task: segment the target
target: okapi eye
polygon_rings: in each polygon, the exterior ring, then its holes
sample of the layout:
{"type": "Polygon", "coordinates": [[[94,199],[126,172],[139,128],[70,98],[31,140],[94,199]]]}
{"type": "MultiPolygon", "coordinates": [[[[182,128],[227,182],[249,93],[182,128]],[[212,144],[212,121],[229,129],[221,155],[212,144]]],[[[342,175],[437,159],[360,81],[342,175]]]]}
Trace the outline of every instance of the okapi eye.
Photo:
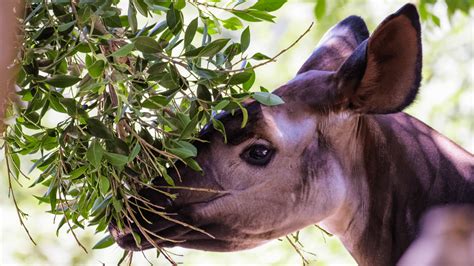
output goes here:
{"type": "Polygon", "coordinates": [[[254,165],[263,166],[267,164],[268,164],[272,157],[274,150],[264,145],[260,144],[256,144],[249,147],[241,154],[241,158],[247,162],[248,163],[254,165]]]}

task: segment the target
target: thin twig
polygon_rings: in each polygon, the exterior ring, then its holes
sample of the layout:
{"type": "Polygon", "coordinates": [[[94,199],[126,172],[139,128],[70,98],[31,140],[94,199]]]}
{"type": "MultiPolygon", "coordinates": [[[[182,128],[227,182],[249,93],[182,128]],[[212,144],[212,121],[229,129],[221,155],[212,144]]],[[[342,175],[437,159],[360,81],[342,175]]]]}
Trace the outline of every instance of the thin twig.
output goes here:
{"type": "Polygon", "coordinates": [[[246,68],[242,68],[230,70],[220,70],[220,72],[231,73],[236,72],[240,72],[251,69],[254,69],[275,61],[275,59],[295,46],[310,30],[314,24],[314,22],[312,22],[305,32],[304,32],[291,44],[286,48],[282,50],[274,56],[266,61],[251,67],[246,68]]]}
{"type": "Polygon", "coordinates": [[[5,154],[8,179],[9,189],[8,187],[9,195],[10,197],[10,194],[13,201],[20,223],[21,226],[23,227],[32,243],[35,245],[37,245],[30,233],[23,220],[22,215],[24,215],[24,212],[20,209],[16,200],[16,199],[13,188],[12,183],[11,171],[9,161],[9,157],[8,155],[9,149],[8,145],[5,145],[5,154]]]}
{"type": "Polygon", "coordinates": [[[299,247],[295,245],[291,239],[287,236],[285,236],[285,237],[290,244],[298,254],[302,260],[303,261],[303,265],[308,265],[309,263],[309,262],[304,256],[301,251],[299,247]]]}

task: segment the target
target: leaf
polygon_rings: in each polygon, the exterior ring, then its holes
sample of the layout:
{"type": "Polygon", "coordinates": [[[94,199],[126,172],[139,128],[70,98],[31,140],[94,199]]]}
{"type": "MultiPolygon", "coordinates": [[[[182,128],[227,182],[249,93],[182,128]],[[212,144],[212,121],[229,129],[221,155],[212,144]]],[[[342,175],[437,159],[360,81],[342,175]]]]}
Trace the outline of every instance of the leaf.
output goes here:
{"type": "Polygon", "coordinates": [[[93,249],[101,249],[106,248],[114,244],[115,242],[114,238],[109,234],[103,238],[96,243],[92,248],[93,249]]]}
{"type": "Polygon", "coordinates": [[[162,171],[162,175],[164,179],[167,183],[167,184],[171,186],[175,186],[174,180],[172,178],[165,170],[163,173],[162,171]]]}
{"type": "Polygon", "coordinates": [[[132,150],[128,157],[128,162],[134,161],[132,160],[135,159],[136,156],[140,153],[141,149],[141,145],[137,142],[133,149],[132,150]]]}
{"type": "Polygon", "coordinates": [[[109,191],[110,186],[110,182],[108,178],[104,176],[100,175],[99,180],[99,188],[102,193],[105,194],[109,191]]]}
{"type": "Polygon", "coordinates": [[[13,166],[11,170],[14,172],[14,176],[19,178],[21,162],[19,157],[18,154],[14,153],[8,153],[10,156],[11,161],[13,166]]]}
{"type": "Polygon", "coordinates": [[[240,110],[241,108],[242,114],[242,119],[241,128],[243,128],[247,125],[248,119],[248,112],[246,108],[244,107],[239,103],[238,103],[240,110]]]}
{"type": "Polygon", "coordinates": [[[234,74],[227,82],[227,84],[232,85],[236,85],[244,83],[249,80],[252,76],[252,73],[250,72],[242,72],[240,73],[234,74]]]}
{"type": "Polygon", "coordinates": [[[51,94],[49,97],[50,105],[52,108],[54,110],[58,112],[64,113],[68,113],[67,112],[65,108],[60,102],[59,98],[55,94],[51,94]]]}
{"type": "Polygon", "coordinates": [[[100,166],[104,151],[102,147],[98,141],[93,141],[89,147],[86,153],[86,157],[91,164],[96,168],[97,168],[100,166]]]}
{"type": "Polygon", "coordinates": [[[75,76],[65,75],[57,75],[45,80],[44,82],[55,87],[60,88],[64,88],[69,87],[75,84],[81,80],[81,78],[75,76]]]}
{"type": "Polygon", "coordinates": [[[142,36],[138,36],[140,37],[135,38],[134,43],[136,48],[140,51],[146,53],[157,53],[162,51],[161,47],[157,41],[150,37],[142,36]]]}
{"type": "Polygon", "coordinates": [[[142,104],[142,108],[143,107],[151,109],[159,109],[165,106],[169,103],[170,99],[167,98],[167,97],[160,95],[154,95],[156,96],[152,96],[144,101],[142,104]]]}
{"type": "Polygon", "coordinates": [[[247,50],[248,46],[249,48],[250,40],[250,31],[248,26],[242,33],[241,36],[240,41],[241,45],[241,49],[242,53],[247,50]]]}
{"type": "Polygon", "coordinates": [[[231,13],[240,18],[246,21],[253,22],[258,22],[262,20],[260,19],[255,17],[249,14],[248,13],[248,12],[240,10],[235,10],[231,11],[231,13]]]}
{"type": "Polygon", "coordinates": [[[168,27],[173,34],[176,35],[181,31],[183,23],[183,20],[181,11],[175,8],[173,4],[171,4],[169,9],[166,14],[166,20],[168,27]]]}
{"type": "Polygon", "coordinates": [[[317,0],[314,10],[314,13],[317,20],[321,20],[323,17],[325,13],[326,7],[326,0],[317,0]]]}
{"type": "Polygon", "coordinates": [[[89,118],[87,121],[87,127],[92,136],[93,136],[104,139],[112,139],[113,135],[111,131],[99,120],[94,118],[89,118]]]}
{"type": "Polygon", "coordinates": [[[199,164],[195,160],[191,158],[184,159],[185,162],[187,167],[189,167],[194,170],[200,172],[202,172],[203,171],[199,164]]]}
{"type": "Polygon", "coordinates": [[[185,48],[189,46],[194,38],[198,25],[198,18],[195,18],[195,19],[191,21],[187,28],[185,32],[184,41],[183,45],[184,45],[185,48]]]}
{"type": "Polygon", "coordinates": [[[113,165],[117,167],[121,167],[128,163],[128,156],[127,156],[120,154],[108,152],[105,152],[104,155],[105,158],[113,165]]]}
{"type": "Polygon", "coordinates": [[[69,177],[71,180],[76,179],[83,175],[86,171],[87,170],[87,166],[82,166],[80,167],[75,169],[71,172],[69,174],[70,177],[69,177]]]}
{"type": "Polygon", "coordinates": [[[237,30],[242,28],[243,26],[242,22],[236,17],[231,17],[222,21],[223,24],[222,24],[226,29],[233,30],[237,30]]]}
{"type": "Polygon", "coordinates": [[[255,92],[252,96],[253,98],[262,104],[269,106],[273,106],[283,104],[284,102],[280,97],[274,94],[266,92],[255,92]]]}
{"type": "Polygon", "coordinates": [[[122,47],[111,54],[110,55],[110,56],[117,57],[123,57],[128,55],[133,51],[135,47],[134,43],[130,43],[123,46],[122,47]]]}
{"type": "Polygon", "coordinates": [[[145,17],[149,16],[148,15],[148,9],[147,4],[143,1],[145,0],[132,0],[135,7],[140,13],[141,14],[145,17]]]}
{"type": "Polygon", "coordinates": [[[92,78],[97,78],[101,76],[104,70],[105,66],[105,62],[102,60],[98,60],[94,62],[94,63],[87,67],[89,74],[92,78]]]}
{"type": "Polygon", "coordinates": [[[256,9],[258,10],[270,12],[278,10],[281,6],[287,2],[287,0],[258,0],[254,5],[249,8],[252,9],[256,9]]]}
{"type": "Polygon", "coordinates": [[[191,137],[196,128],[197,124],[198,124],[200,119],[198,114],[196,114],[186,125],[181,132],[180,140],[181,139],[191,137]]]}
{"type": "Polygon", "coordinates": [[[271,22],[275,22],[272,20],[276,17],[264,11],[254,10],[249,10],[248,15],[250,15],[256,18],[271,22]]]}
{"type": "Polygon", "coordinates": [[[222,122],[216,119],[212,119],[212,123],[214,128],[222,134],[224,138],[224,143],[227,143],[227,138],[225,128],[222,122]]]}
{"type": "Polygon", "coordinates": [[[256,77],[255,72],[252,68],[252,65],[249,63],[248,62],[246,67],[250,69],[245,72],[251,73],[251,75],[249,79],[243,83],[242,88],[243,86],[244,91],[249,91],[252,87],[255,81],[256,77]]]}
{"type": "Polygon", "coordinates": [[[201,84],[199,84],[197,90],[197,96],[199,100],[211,102],[212,100],[212,96],[207,87],[201,84]]]}
{"type": "Polygon", "coordinates": [[[63,32],[69,30],[74,24],[75,26],[76,20],[73,20],[73,21],[63,24],[62,24],[58,26],[58,30],[59,32],[63,32]]]}
{"type": "Polygon", "coordinates": [[[215,105],[213,109],[216,110],[221,110],[225,108],[230,102],[229,100],[224,100],[220,101],[217,105],[215,105]]]}
{"type": "Polygon", "coordinates": [[[257,53],[255,54],[250,58],[257,60],[267,60],[271,59],[271,58],[261,53],[257,53]]]}
{"type": "Polygon", "coordinates": [[[132,33],[135,33],[137,30],[137,23],[136,10],[132,2],[130,0],[128,8],[128,22],[131,28],[132,33]]]}
{"type": "Polygon", "coordinates": [[[168,148],[168,150],[177,156],[183,159],[184,159],[197,156],[197,149],[195,146],[188,142],[184,141],[175,141],[174,143],[174,147],[172,147],[168,148]]]}
{"type": "Polygon", "coordinates": [[[217,53],[224,48],[229,41],[231,39],[218,39],[208,44],[199,52],[198,57],[211,57],[215,55],[217,53]]]}
{"type": "Polygon", "coordinates": [[[175,4],[174,5],[175,8],[179,10],[183,9],[186,5],[186,4],[185,0],[176,0],[175,4]]]}

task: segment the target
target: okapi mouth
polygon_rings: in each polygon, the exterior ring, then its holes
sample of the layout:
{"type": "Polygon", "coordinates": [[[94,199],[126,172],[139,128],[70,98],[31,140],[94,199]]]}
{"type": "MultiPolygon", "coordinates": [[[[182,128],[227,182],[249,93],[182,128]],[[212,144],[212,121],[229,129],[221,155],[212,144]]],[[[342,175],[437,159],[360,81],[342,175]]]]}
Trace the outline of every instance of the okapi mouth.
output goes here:
{"type": "Polygon", "coordinates": [[[170,227],[155,232],[145,233],[149,236],[145,237],[143,232],[138,229],[138,226],[134,225],[131,227],[127,227],[123,230],[119,229],[116,224],[112,222],[109,226],[109,230],[111,234],[114,238],[116,242],[121,248],[132,251],[139,251],[153,248],[157,247],[161,248],[172,247],[176,246],[178,243],[187,241],[184,239],[179,240],[179,239],[185,236],[191,230],[180,225],[176,224],[170,226],[170,227]],[[147,238],[151,238],[153,244],[147,239],[147,238]],[[179,238],[176,241],[175,238],[179,238]]]}
{"type": "Polygon", "coordinates": [[[112,220],[109,225],[109,231],[119,246],[124,249],[132,251],[139,251],[154,248],[167,248],[177,246],[187,247],[189,241],[194,242],[204,242],[216,240],[211,233],[207,232],[217,225],[208,223],[201,221],[195,221],[191,218],[193,210],[198,206],[203,206],[226,196],[228,194],[222,194],[207,201],[197,202],[178,208],[170,205],[165,211],[161,210],[162,216],[157,215],[148,211],[137,211],[135,207],[134,214],[139,224],[135,222],[131,222],[122,229],[119,228],[116,221],[112,220]]]}

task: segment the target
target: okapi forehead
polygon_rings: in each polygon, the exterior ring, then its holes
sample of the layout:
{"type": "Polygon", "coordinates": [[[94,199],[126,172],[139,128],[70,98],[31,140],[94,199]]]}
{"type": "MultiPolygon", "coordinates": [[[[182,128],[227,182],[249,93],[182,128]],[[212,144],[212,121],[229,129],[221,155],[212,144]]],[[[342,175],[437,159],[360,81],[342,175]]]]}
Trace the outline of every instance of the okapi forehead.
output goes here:
{"type": "MultiPolygon", "coordinates": [[[[219,120],[224,126],[228,143],[233,145],[237,145],[248,139],[252,137],[257,133],[259,124],[265,122],[261,119],[263,118],[261,105],[255,101],[244,105],[244,108],[246,108],[248,115],[248,120],[245,126],[242,129],[243,114],[241,109],[237,109],[229,112],[227,111],[220,113],[213,118],[219,120]]],[[[205,140],[209,141],[217,134],[222,134],[213,128],[212,123],[207,124],[200,133],[199,138],[205,140]]]]}
{"type": "Polygon", "coordinates": [[[313,114],[308,113],[302,114],[298,113],[294,113],[288,110],[288,106],[280,106],[280,108],[264,107],[262,109],[263,119],[267,128],[264,132],[264,135],[271,140],[274,145],[281,146],[278,148],[291,152],[302,149],[307,146],[308,142],[313,136],[316,130],[316,120],[313,114]]]}

